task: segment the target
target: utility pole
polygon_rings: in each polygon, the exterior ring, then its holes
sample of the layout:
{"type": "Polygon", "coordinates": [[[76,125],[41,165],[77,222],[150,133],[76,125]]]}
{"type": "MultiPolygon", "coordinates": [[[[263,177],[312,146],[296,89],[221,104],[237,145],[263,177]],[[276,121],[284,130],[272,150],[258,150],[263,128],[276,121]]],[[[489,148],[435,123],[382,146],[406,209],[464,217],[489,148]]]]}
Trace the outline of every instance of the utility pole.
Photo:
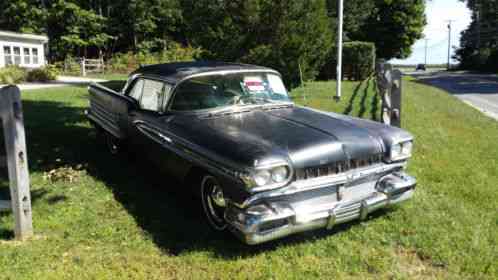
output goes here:
{"type": "Polygon", "coordinates": [[[427,39],[423,39],[425,40],[425,52],[424,65],[427,65],[428,49],[428,43],[429,39],[425,38],[427,39]]]}
{"type": "Polygon", "coordinates": [[[454,20],[449,20],[447,21],[448,23],[448,55],[447,70],[450,70],[451,66],[451,36],[452,26],[452,22],[454,22],[454,20]]]}
{"type": "Polygon", "coordinates": [[[337,79],[336,88],[336,95],[335,97],[336,101],[339,101],[341,97],[342,79],[342,60],[343,38],[343,0],[338,0],[338,14],[337,47],[337,62],[336,77],[337,75],[336,81],[337,79]]]}

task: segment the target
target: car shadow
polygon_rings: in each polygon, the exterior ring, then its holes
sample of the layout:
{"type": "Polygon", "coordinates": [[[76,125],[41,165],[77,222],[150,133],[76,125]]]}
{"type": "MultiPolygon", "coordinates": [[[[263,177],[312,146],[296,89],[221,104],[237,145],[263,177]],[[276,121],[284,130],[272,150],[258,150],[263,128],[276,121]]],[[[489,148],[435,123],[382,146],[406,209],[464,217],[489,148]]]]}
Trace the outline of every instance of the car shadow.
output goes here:
{"type": "MultiPolygon", "coordinates": [[[[106,151],[89,125],[84,114],[84,108],[68,106],[64,103],[43,101],[23,101],[29,160],[31,171],[47,171],[60,166],[83,166],[90,176],[105,183],[106,187],[112,192],[114,197],[134,219],[139,226],[148,234],[159,248],[168,254],[177,255],[195,251],[211,251],[217,258],[230,259],[252,256],[278,247],[303,243],[318,239],[328,238],[332,235],[347,230],[361,222],[353,222],[335,227],[332,231],[318,230],[300,234],[256,246],[245,245],[228,233],[221,234],[210,230],[202,215],[199,201],[185,191],[186,187],[181,183],[167,176],[158,173],[155,167],[147,161],[139,157],[113,156],[106,151]]],[[[69,198],[38,190],[33,195],[33,205],[41,197],[50,196],[49,203],[65,203],[69,198]]],[[[391,210],[384,210],[373,214],[373,220],[391,210]]],[[[0,232],[0,238],[12,236],[11,232],[0,232]]]]}

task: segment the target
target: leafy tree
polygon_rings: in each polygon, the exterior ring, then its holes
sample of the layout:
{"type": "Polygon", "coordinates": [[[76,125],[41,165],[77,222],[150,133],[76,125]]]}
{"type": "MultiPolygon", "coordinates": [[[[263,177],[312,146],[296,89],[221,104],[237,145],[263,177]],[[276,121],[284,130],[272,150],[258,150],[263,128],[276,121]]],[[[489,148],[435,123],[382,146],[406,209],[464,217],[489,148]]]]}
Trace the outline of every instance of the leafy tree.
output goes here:
{"type": "MultiPolygon", "coordinates": [[[[369,18],[375,10],[375,0],[345,0],[344,3],[344,22],[343,26],[344,34],[347,39],[355,38],[362,29],[364,25],[368,24],[368,20],[369,18]]],[[[335,38],[335,34],[337,27],[337,22],[338,18],[337,11],[337,0],[327,0],[327,6],[328,12],[330,19],[330,25],[335,38]]]]}
{"type": "Polygon", "coordinates": [[[407,58],[411,53],[411,47],[418,39],[422,38],[423,30],[426,24],[425,12],[425,0],[373,0],[376,5],[367,19],[354,37],[355,40],[367,41],[375,43],[377,51],[377,57],[386,59],[397,58],[407,58]]]}
{"type": "Polygon", "coordinates": [[[281,71],[287,79],[288,84],[295,84],[299,79],[299,68],[301,67],[305,80],[314,78],[322,65],[331,46],[331,34],[324,0],[301,1],[283,0],[274,1],[268,0],[221,0],[217,1],[205,0],[182,0],[185,22],[189,23],[187,27],[187,37],[193,45],[202,47],[205,51],[205,58],[253,63],[273,67],[281,71]]]}
{"type": "Polygon", "coordinates": [[[46,32],[44,22],[47,18],[47,14],[44,5],[44,0],[11,0],[7,1],[0,1],[0,29],[8,30],[26,33],[42,33],[46,32]]]}
{"type": "Polygon", "coordinates": [[[498,0],[479,1],[475,0],[461,1],[466,2],[468,7],[472,12],[472,21],[468,28],[462,32],[460,40],[460,46],[456,51],[454,58],[460,61],[460,66],[465,69],[490,71],[494,72],[498,71],[498,30],[496,27],[498,24],[498,19],[496,15],[498,11],[498,0]]]}

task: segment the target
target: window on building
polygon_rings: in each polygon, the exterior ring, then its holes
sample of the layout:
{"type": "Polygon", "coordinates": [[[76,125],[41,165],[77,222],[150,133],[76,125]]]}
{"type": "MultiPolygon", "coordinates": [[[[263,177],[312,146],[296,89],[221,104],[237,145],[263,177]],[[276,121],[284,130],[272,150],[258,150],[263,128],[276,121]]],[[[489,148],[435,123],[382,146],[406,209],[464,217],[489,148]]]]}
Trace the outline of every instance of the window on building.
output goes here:
{"type": "Polygon", "coordinates": [[[28,48],[23,48],[24,62],[24,64],[30,64],[31,62],[30,53],[30,49],[28,48]]]}
{"type": "Polygon", "coordinates": [[[8,46],[4,46],[3,51],[4,49],[4,60],[6,65],[11,65],[12,63],[12,59],[11,48],[8,46]]]}
{"type": "Polygon", "coordinates": [[[32,48],[33,64],[38,64],[39,62],[38,53],[38,49],[36,48],[32,48]]]}
{"type": "Polygon", "coordinates": [[[21,52],[20,47],[13,47],[14,59],[14,64],[16,65],[20,65],[21,63],[21,52]]]}

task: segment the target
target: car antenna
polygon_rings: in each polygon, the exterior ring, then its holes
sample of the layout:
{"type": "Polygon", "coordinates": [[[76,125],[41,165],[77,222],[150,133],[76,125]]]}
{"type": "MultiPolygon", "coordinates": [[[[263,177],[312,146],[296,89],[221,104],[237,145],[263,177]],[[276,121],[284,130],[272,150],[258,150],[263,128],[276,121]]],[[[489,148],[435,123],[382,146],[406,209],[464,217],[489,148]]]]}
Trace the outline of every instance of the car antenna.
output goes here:
{"type": "Polygon", "coordinates": [[[306,93],[306,86],[303,79],[303,75],[301,65],[299,61],[298,64],[300,77],[300,81],[301,85],[303,88],[303,100],[305,106],[307,102],[306,93]]]}

